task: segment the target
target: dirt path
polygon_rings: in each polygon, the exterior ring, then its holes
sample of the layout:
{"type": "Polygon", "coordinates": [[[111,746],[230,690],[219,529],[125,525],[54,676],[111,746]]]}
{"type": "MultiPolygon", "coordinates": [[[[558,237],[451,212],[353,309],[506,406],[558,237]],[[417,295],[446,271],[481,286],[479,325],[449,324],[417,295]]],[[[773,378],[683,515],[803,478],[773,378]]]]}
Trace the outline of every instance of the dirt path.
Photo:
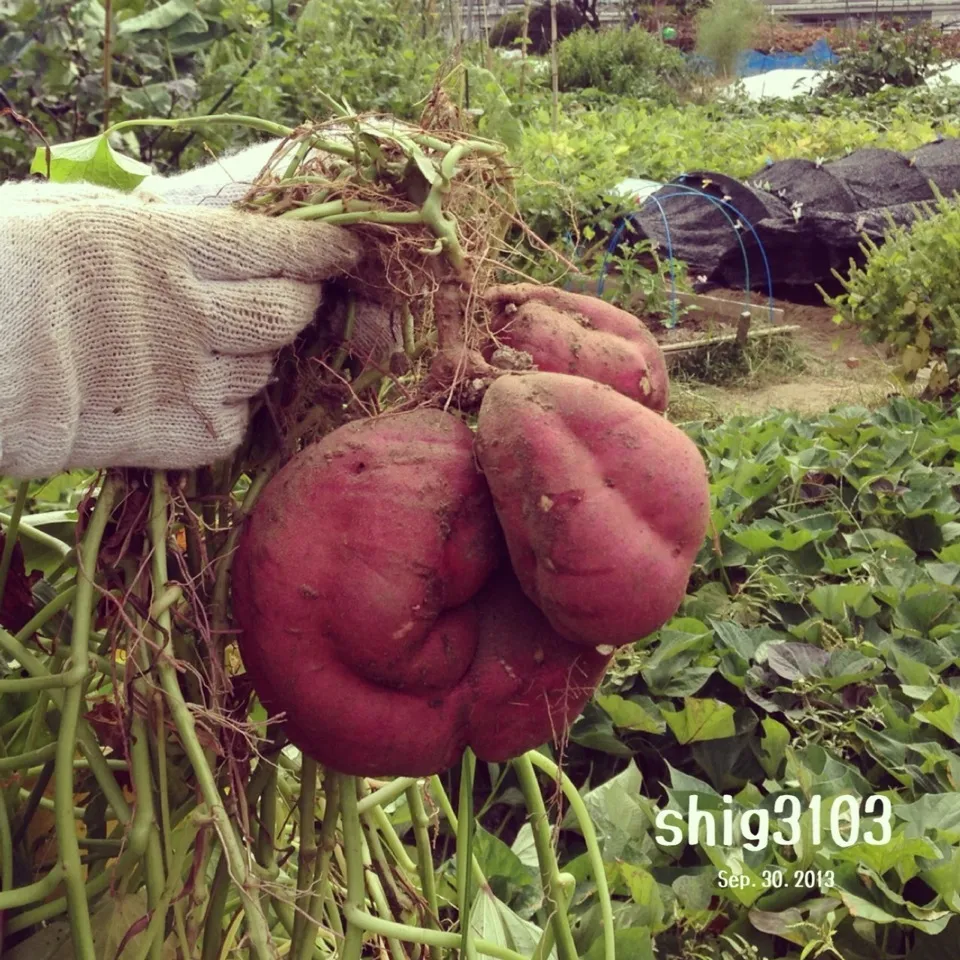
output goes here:
{"type": "MultiPolygon", "coordinates": [[[[806,414],[820,413],[838,405],[875,405],[896,389],[890,378],[890,367],[879,348],[863,343],[856,329],[832,323],[833,311],[827,307],[799,305],[780,300],[775,305],[784,309],[784,323],[800,325],[801,329],[792,334],[792,342],[803,358],[805,369],[780,382],[764,383],[754,388],[732,386],[698,386],[695,391],[719,415],[742,414],[760,414],[773,409],[789,410],[806,414]]],[[[744,293],[731,291],[729,296],[742,298],[744,293]]]]}

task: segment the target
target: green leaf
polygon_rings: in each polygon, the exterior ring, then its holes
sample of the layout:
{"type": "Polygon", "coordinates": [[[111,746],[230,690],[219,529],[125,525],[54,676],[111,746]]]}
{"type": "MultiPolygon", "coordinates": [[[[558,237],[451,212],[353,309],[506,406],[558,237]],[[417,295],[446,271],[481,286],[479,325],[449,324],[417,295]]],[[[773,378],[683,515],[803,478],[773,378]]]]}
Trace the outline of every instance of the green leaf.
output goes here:
{"type": "Polygon", "coordinates": [[[917,719],[930,724],[960,743],[960,694],[942,683],[930,699],[918,708],[916,715],[917,719]]]}
{"type": "Polygon", "coordinates": [[[829,656],[824,650],[811,644],[786,642],[769,645],[766,652],[767,665],[784,679],[792,681],[808,678],[818,678],[823,676],[829,656]]]}
{"type": "Polygon", "coordinates": [[[942,622],[955,603],[954,598],[949,590],[921,587],[919,591],[911,591],[909,596],[905,597],[894,610],[894,624],[903,628],[916,631],[925,635],[936,625],[942,622]]]}
{"type": "Polygon", "coordinates": [[[619,757],[628,758],[633,755],[633,750],[618,738],[609,716],[591,701],[586,707],[583,713],[575,722],[570,732],[570,739],[574,742],[588,748],[619,757]]]}
{"type": "Polygon", "coordinates": [[[502,841],[478,824],[474,835],[473,852],[488,878],[503,878],[510,886],[522,887],[534,885],[538,882],[538,874],[522,862],[518,855],[502,841]]]}
{"type": "Polygon", "coordinates": [[[641,674],[651,692],[660,697],[684,697],[693,695],[702,689],[716,671],[715,667],[695,666],[684,663],[682,669],[677,669],[679,663],[675,662],[670,666],[662,665],[659,671],[655,672],[644,669],[641,674]]]}
{"type": "MultiPolygon", "coordinates": [[[[478,937],[527,956],[533,953],[542,935],[541,929],[531,922],[520,917],[498,898],[488,891],[480,890],[474,903],[470,918],[470,926],[478,937]]],[[[557,956],[555,948],[550,955],[553,959],[557,956]]]]}
{"type": "Polygon", "coordinates": [[[614,882],[618,879],[623,882],[635,904],[642,908],[643,913],[637,918],[641,926],[657,931],[662,928],[665,911],[657,881],[647,870],[638,865],[622,861],[617,863],[614,869],[614,882]]]}
{"type": "Polygon", "coordinates": [[[847,617],[847,608],[860,617],[871,617],[880,611],[880,606],[873,600],[871,584],[867,583],[848,583],[836,585],[822,585],[815,588],[808,594],[808,599],[826,619],[834,623],[843,623],[847,617]]]}
{"type": "Polygon", "coordinates": [[[710,620],[710,622],[720,643],[734,651],[740,657],[748,663],[753,660],[759,648],[765,643],[776,642],[782,636],[767,626],[751,628],[745,628],[733,621],[710,620]]]}
{"type": "Polygon", "coordinates": [[[714,894],[737,901],[744,906],[751,907],[764,893],[765,889],[761,875],[745,861],[743,850],[726,850],[718,846],[708,846],[701,844],[700,846],[716,868],[714,894]],[[721,888],[716,883],[719,878],[719,871],[725,871],[727,876],[746,877],[746,886],[729,886],[721,888]]]}
{"type": "Polygon", "coordinates": [[[700,869],[693,873],[682,876],[673,881],[672,887],[685,910],[690,913],[698,913],[708,910],[714,893],[714,871],[709,867],[700,869]]]}
{"type": "Polygon", "coordinates": [[[511,103],[495,75],[485,68],[469,65],[467,69],[470,88],[471,105],[483,110],[479,126],[483,136],[500,141],[512,151],[519,149],[523,139],[523,129],[519,121],[511,112],[511,103]]]}
{"type": "MultiPolygon", "coordinates": [[[[86,182],[125,191],[132,191],[152,172],[149,166],[114,151],[105,135],[94,137],[69,143],[56,145],[50,148],[49,179],[54,182],[86,182]]],[[[38,148],[29,172],[48,175],[48,162],[45,148],[38,148]]]]}
{"type": "Polygon", "coordinates": [[[186,34],[204,34],[207,29],[207,21],[197,12],[194,0],[166,0],[168,1],[143,13],[121,22],[116,29],[117,36],[129,36],[146,33],[164,33],[169,38],[180,37],[186,34]]]}
{"type": "Polygon", "coordinates": [[[941,794],[924,794],[912,803],[894,804],[894,813],[900,819],[911,825],[917,834],[929,835],[952,844],[960,843],[960,793],[945,793],[941,794]]]}
{"type": "Polygon", "coordinates": [[[762,554],[772,550],[791,552],[798,550],[815,539],[814,533],[808,530],[788,530],[781,524],[768,524],[763,521],[759,521],[742,531],[731,534],[731,539],[754,554],[762,554]]]}
{"type": "Polygon", "coordinates": [[[937,893],[941,896],[946,904],[956,913],[960,913],[960,848],[954,847],[950,849],[948,857],[920,872],[919,877],[937,893]]]}
{"type": "Polygon", "coordinates": [[[841,888],[838,893],[844,905],[853,917],[862,918],[881,925],[893,923],[914,927],[928,934],[935,935],[943,931],[950,921],[952,914],[947,910],[929,911],[926,918],[914,918],[899,911],[893,912],[857,893],[841,888]]]}
{"type": "Polygon", "coordinates": [[[858,651],[847,647],[841,647],[831,652],[825,669],[827,685],[833,689],[840,689],[851,684],[863,683],[881,673],[885,669],[882,660],[867,657],[858,651]]]}
{"type": "Polygon", "coordinates": [[[653,821],[652,803],[640,794],[642,775],[632,759],[625,769],[609,780],[584,794],[584,802],[600,838],[600,842],[604,860],[610,862],[622,858],[629,859],[643,847],[653,821]]]}
{"type": "MultiPolygon", "coordinates": [[[[631,958],[629,960],[654,960],[651,935],[650,931],[641,927],[615,929],[614,940],[615,957],[631,958]]],[[[603,960],[606,955],[604,951],[604,942],[602,936],[594,940],[586,954],[583,956],[583,960],[603,960]]]]}
{"type": "Polygon", "coordinates": [[[410,155],[421,173],[428,184],[433,185],[440,178],[440,174],[437,168],[428,158],[418,146],[414,145],[410,155]]]}
{"type": "Polygon", "coordinates": [[[622,729],[658,734],[665,732],[666,726],[660,715],[655,712],[656,708],[651,698],[629,699],[617,694],[597,695],[595,701],[610,717],[615,726],[622,729]]]}
{"type": "Polygon", "coordinates": [[[909,837],[904,830],[900,828],[887,844],[873,845],[862,842],[848,848],[838,848],[832,852],[833,859],[863,864],[882,876],[894,868],[900,869],[902,876],[912,876],[916,873],[915,861],[918,857],[939,860],[941,855],[931,840],[920,837],[909,837]]]}
{"type": "Polygon", "coordinates": [[[916,555],[911,547],[900,537],[886,530],[873,528],[867,528],[848,535],[844,535],[849,550],[868,550],[892,558],[899,557],[912,558],[916,555]]]}
{"type": "Polygon", "coordinates": [[[805,934],[807,925],[804,920],[802,911],[794,906],[785,910],[777,912],[760,910],[756,908],[750,910],[748,915],[751,924],[759,931],[780,937],[795,945],[804,946],[810,938],[805,934]]]}
{"type": "Polygon", "coordinates": [[[733,706],[714,699],[690,698],[684,699],[684,709],[678,712],[672,704],[661,705],[659,710],[680,744],[685,744],[705,740],[711,740],[734,736],[736,732],[734,719],[735,713],[733,706]]]}
{"type": "Polygon", "coordinates": [[[761,724],[763,732],[761,739],[761,750],[758,759],[767,775],[772,779],[776,777],[784,759],[791,735],[789,729],[773,718],[764,718],[761,724]]]}

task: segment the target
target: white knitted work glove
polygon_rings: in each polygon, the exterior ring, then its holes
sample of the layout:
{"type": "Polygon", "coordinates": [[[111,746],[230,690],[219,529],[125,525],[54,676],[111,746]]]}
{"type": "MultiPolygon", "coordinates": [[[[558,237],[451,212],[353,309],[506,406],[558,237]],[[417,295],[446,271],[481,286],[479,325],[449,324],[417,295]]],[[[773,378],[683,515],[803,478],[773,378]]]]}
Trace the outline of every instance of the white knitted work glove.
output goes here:
{"type": "Polygon", "coordinates": [[[232,154],[226,155],[189,171],[169,176],[154,175],[146,178],[137,189],[139,193],[156,197],[166,202],[185,205],[221,208],[241,200],[273,157],[283,141],[278,138],[251,146],[232,154]]]}
{"type": "Polygon", "coordinates": [[[208,464],[233,452],[242,439],[248,418],[248,401],[269,379],[275,353],[313,319],[321,300],[321,280],[342,275],[357,263],[361,251],[355,237],[343,229],[223,210],[174,205],[85,185],[30,182],[0,185],[0,475],[40,478],[73,467],[127,466],[176,469],[208,464]]]}
{"type": "MultiPolygon", "coordinates": [[[[242,200],[268,164],[274,171],[283,171],[296,152],[297,146],[276,138],[223,156],[189,171],[169,176],[150,176],[141,183],[138,192],[170,203],[222,208],[242,200]]],[[[383,304],[369,300],[369,290],[356,297],[354,328],[348,346],[352,355],[365,362],[372,362],[384,369],[392,367],[391,358],[404,352],[401,320],[394,304],[383,304]]],[[[346,329],[347,304],[342,300],[335,302],[324,302],[318,318],[337,337],[342,337],[346,329]]],[[[334,140],[342,136],[334,130],[327,130],[324,135],[334,140]]],[[[388,130],[399,125],[387,122],[381,125],[388,130]]]]}

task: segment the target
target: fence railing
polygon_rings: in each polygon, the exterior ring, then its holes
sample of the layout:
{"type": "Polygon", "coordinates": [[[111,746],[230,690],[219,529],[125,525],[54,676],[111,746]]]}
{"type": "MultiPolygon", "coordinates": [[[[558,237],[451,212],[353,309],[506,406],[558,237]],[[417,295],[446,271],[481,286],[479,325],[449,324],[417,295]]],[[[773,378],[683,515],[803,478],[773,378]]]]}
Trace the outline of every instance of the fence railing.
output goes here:
{"type": "MultiPolygon", "coordinates": [[[[463,18],[464,28],[469,36],[477,36],[484,27],[491,28],[501,16],[516,12],[522,13],[524,6],[523,0],[463,0],[463,18]]],[[[627,21],[629,5],[621,0],[600,0],[597,6],[598,15],[602,25],[613,25],[627,21]]],[[[537,5],[542,0],[534,0],[531,6],[537,5]]]]}

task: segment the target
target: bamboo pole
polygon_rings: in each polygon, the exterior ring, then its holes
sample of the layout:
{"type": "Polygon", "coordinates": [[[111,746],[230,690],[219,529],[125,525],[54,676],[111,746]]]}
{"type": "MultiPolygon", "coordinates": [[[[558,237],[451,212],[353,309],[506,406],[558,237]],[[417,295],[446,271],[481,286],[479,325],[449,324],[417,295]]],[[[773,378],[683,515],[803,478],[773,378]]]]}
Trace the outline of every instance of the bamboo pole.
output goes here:
{"type": "MultiPolygon", "coordinates": [[[[666,354],[682,352],[725,343],[742,342],[744,338],[738,333],[674,343],[661,344],[661,351],[666,354]]],[[[788,334],[801,329],[801,325],[788,325],[751,331],[745,339],[749,340],[788,334]]]]}
{"type": "Polygon", "coordinates": [[[558,72],[557,27],[557,0],[550,0],[551,48],[552,90],[552,129],[556,133],[559,123],[559,95],[558,72]]]}

